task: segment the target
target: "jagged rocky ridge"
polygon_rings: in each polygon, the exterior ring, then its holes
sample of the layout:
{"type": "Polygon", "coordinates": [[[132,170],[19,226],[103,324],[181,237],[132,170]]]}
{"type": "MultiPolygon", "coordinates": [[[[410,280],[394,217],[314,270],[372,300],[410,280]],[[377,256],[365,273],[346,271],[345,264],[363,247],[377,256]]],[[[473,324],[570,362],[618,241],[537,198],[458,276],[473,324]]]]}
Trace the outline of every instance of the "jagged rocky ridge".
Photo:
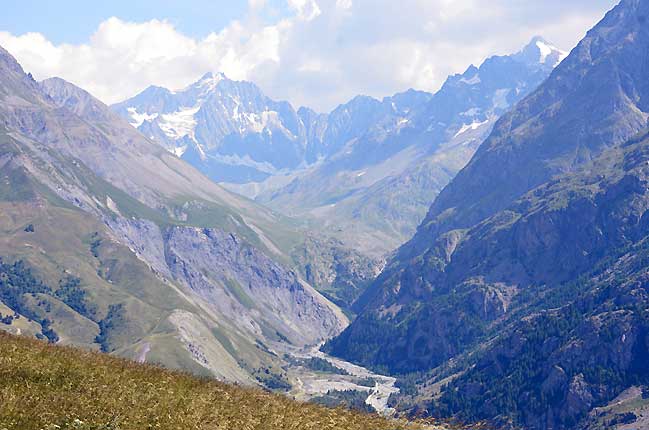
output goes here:
{"type": "Polygon", "coordinates": [[[440,415],[454,415],[468,420],[493,419],[501,424],[531,428],[577,428],[595,406],[603,406],[634,384],[648,384],[646,299],[647,175],[648,169],[646,128],[649,115],[648,32],[649,1],[624,0],[587,35],[543,85],[497,122],[493,131],[469,163],[437,198],[414,238],[402,248],[360,301],[366,307],[355,322],[327,347],[345,359],[402,373],[425,372],[417,379],[419,394],[402,401],[406,405],[440,415]]]}

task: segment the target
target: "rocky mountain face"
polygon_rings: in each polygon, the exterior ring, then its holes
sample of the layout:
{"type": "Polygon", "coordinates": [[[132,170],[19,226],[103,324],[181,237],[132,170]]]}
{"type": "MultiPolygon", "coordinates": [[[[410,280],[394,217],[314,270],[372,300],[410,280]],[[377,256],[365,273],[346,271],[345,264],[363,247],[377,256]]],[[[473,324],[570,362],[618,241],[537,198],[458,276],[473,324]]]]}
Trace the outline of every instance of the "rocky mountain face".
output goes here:
{"type": "MultiPolygon", "coordinates": [[[[473,357],[462,356],[460,367],[475,365],[442,390],[438,399],[427,404],[444,414],[455,414],[472,419],[491,418],[504,423],[510,418],[527,428],[582,428],[582,421],[596,407],[604,406],[631,386],[649,384],[649,338],[647,312],[647,226],[645,221],[648,205],[647,186],[649,140],[646,132],[617,148],[610,150],[576,173],[560,177],[528,194],[511,208],[510,219],[490,219],[483,228],[485,236],[473,238],[461,246],[458,257],[465,252],[484,252],[485,240],[493,239],[489,247],[515,248],[520,254],[503,275],[498,276],[502,285],[491,285],[486,281],[457,287],[455,294],[465,297],[458,320],[473,325],[474,333],[485,332],[494,337],[473,357]],[[471,312],[479,317],[472,321],[471,312]]],[[[487,279],[504,270],[493,258],[499,253],[492,251],[481,269],[487,279]]]]}
{"type": "Polygon", "coordinates": [[[490,419],[503,426],[534,428],[583,428],[594,421],[595,407],[604,407],[624,391],[649,382],[646,278],[647,202],[649,90],[647,53],[649,49],[649,1],[624,0],[587,35],[541,86],[500,119],[469,163],[438,196],[413,239],[403,246],[359,302],[365,307],[357,320],[326,347],[330,352],[361,364],[387,368],[396,373],[420,372],[418,377],[402,378],[415,383],[419,393],[397,400],[403,407],[471,420],[490,419]]]}
{"type": "Polygon", "coordinates": [[[307,270],[314,284],[306,282],[307,268],[292,257],[307,245],[307,233],[287,219],[227,191],[134,129],[131,125],[86,92],[58,78],[36,83],[5,50],[0,49],[0,257],[12,288],[0,290],[0,328],[22,334],[31,334],[65,344],[74,344],[246,384],[261,384],[271,388],[287,388],[282,359],[269,348],[274,343],[298,346],[316,344],[341,331],[349,322],[341,310],[313,287],[317,287],[332,293],[363,283],[376,271],[371,263],[350,251],[341,251],[338,244],[311,237],[308,243],[319,242],[325,255],[340,255],[337,266],[322,265],[307,270]],[[339,271],[346,285],[330,285],[339,276],[329,271],[339,271]]]}
{"type": "Polygon", "coordinates": [[[405,114],[413,104],[420,104],[429,98],[430,94],[414,92],[379,101],[369,97],[358,97],[328,114],[319,114],[308,108],[294,109],[289,103],[270,100],[254,83],[232,81],[222,74],[208,73],[196,83],[180,91],[172,91],[158,87],[150,87],[133,98],[112,106],[113,110],[128,120],[133,126],[171,152],[188,161],[216,181],[237,184],[260,182],[273,175],[301,170],[335,154],[349,141],[379,123],[390,126],[399,115],[405,114]]]}
{"type": "Polygon", "coordinates": [[[183,90],[175,92],[159,87],[150,87],[134,98],[113,106],[114,110],[127,119],[145,135],[189,162],[217,182],[243,182],[258,181],[278,172],[296,169],[319,156],[323,148],[313,147],[306,137],[309,130],[295,110],[287,102],[276,102],[265,96],[257,86],[248,82],[236,82],[228,79],[222,74],[208,73],[199,81],[183,90]]]}

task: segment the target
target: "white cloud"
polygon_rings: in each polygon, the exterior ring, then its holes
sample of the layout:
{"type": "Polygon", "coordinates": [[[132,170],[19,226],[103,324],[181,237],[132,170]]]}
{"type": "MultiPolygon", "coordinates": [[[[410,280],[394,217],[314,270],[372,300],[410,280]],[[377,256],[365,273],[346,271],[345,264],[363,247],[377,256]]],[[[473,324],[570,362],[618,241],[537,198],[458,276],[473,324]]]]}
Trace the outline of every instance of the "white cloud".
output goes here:
{"type": "Polygon", "coordinates": [[[107,103],[116,102],[133,95],[152,84],[173,88],[183,87],[197,79],[207,71],[222,71],[234,79],[246,79],[253,68],[258,67],[268,61],[277,62],[279,34],[282,24],[268,27],[251,26],[237,21],[218,33],[213,33],[200,40],[195,40],[180,33],[169,22],[156,20],[140,23],[131,23],[115,18],[110,18],[101,24],[86,45],[54,45],[40,34],[36,33],[14,36],[5,32],[0,32],[0,44],[16,57],[26,70],[33,73],[37,79],[60,76],[86,89],[107,103]]]}
{"type": "Polygon", "coordinates": [[[297,13],[297,18],[306,21],[310,21],[320,16],[322,12],[316,0],[287,0],[290,7],[294,9],[297,13]]]}
{"type": "Polygon", "coordinates": [[[337,0],[336,2],[336,6],[341,9],[347,10],[352,8],[353,7],[353,3],[352,0],[337,0]]]}
{"type": "Polygon", "coordinates": [[[448,74],[461,72],[471,63],[479,63],[489,54],[514,52],[535,34],[541,34],[558,46],[569,48],[614,4],[614,0],[547,0],[543,2],[512,0],[495,0],[491,2],[470,0],[285,0],[293,15],[268,25],[260,18],[270,2],[263,0],[248,0],[249,11],[245,17],[199,40],[184,35],[169,22],[158,20],[137,23],[111,18],[102,23],[87,43],[81,45],[53,44],[38,32],[19,35],[0,32],[0,44],[16,56],[20,63],[38,79],[58,75],[81,86],[109,104],[131,96],[152,84],[173,88],[185,87],[207,71],[222,71],[231,78],[254,80],[272,97],[289,100],[297,105],[308,105],[320,110],[327,110],[357,94],[383,96],[412,87],[431,91],[437,89],[448,74]]]}

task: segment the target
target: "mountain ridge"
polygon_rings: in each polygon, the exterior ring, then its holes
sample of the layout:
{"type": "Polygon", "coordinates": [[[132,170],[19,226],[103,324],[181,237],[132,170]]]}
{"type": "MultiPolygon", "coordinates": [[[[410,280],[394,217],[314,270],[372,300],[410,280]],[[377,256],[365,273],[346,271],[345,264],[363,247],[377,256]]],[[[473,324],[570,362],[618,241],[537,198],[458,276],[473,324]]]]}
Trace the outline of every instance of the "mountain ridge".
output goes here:
{"type": "Polygon", "coordinates": [[[325,350],[353,362],[402,374],[421,372],[412,377],[421,391],[403,403],[417,411],[472,420],[491,419],[506,428],[580,428],[591,413],[625,391],[646,384],[647,369],[636,364],[646,359],[645,279],[647,138],[645,132],[649,115],[646,56],[637,54],[649,50],[649,33],[645,24],[649,11],[648,1],[624,0],[601,20],[537,90],[531,93],[497,122],[492,132],[467,165],[438,196],[413,239],[403,246],[360,300],[360,315],[341,335],[328,343],[325,350]]]}
{"type": "MultiPolygon", "coordinates": [[[[597,40],[604,37],[605,28],[610,28],[623,17],[617,16],[613,10],[605,17],[600,26],[604,29],[596,35],[592,29],[571,53],[568,62],[564,61],[558,69],[553,72],[552,87],[546,86],[534,92],[528,99],[529,104],[542,99],[544,105],[553,105],[566,98],[566,93],[572,93],[571,80],[565,79],[563,75],[571,73],[577,68],[592,61],[591,52],[597,49],[606,49],[607,44],[615,49],[615,44],[606,40],[597,40]]],[[[501,120],[487,144],[482,146],[477,156],[460,174],[457,180],[435,202],[423,224],[433,224],[434,216],[440,214],[453,205],[453,197],[460,198],[453,188],[465,178],[472,177],[475,182],[479,182],[472,170],[482,154],[486,158],[492,153],[497,153],[499,146],[508,144],[498,137],[510,133],[512,128],[521,127],[525,125],[521,123],[526,117],[517,118],[513,112],[501,120]]],[[[616,88],[599,88],[590,88],[591,94],[597,94],[597,98],[574,100],[565,109],[580,112],[573,117],[585,117],[592,112],[597,113],[604,121],[614,108],[606,97],[621,99],[627,97],[632,100],[632,96],[610,94],[610,91],[625,91],[619,78],[616,88]]],[[[619,118],[628,117],[627,129],[618,136],[602,135],[606,132],[605,123],[599,131],[583,138],[596,137],[599,142],[592,143],[592,150],[595,155],[599,145],[605,146],[607,140],[612,140],[612,144],[619,143],[646,125],[647,114],[639,112],[628,103],[622,101],[620,107],[628,110],[624,113],[620,112],[615,113],[619,118]]],[[[520,171],[527,177],[512,182],[521,185],[522,189],[528,189],[548,179],[549,175],[538,173],[539,168],[534,166],[534,161],[530,159],[520,171]]],[[[579,156],[588,159],[589,145],[579,143],[570,145],[583,148],[584,153],[575,155],[573,160],[564,161],[564,166],[543,166],[549,170],[559,172],[568,171],[571,164],[579,165],[579,156]]],[[[562,118],[560,112],[548,112],[556,121],[562,121],[557,127],[568,128],[570,119],[562,118]]],[[[507,171],[498,177],[499,181],[504,181],[513,176],[513,172],[507,171]]],[[[521,193],[519,191],[512,191],[510,196],[503,197],[505,203],[521,193]]],[[[523,115],[539,117],[547,112],[524,112],[523,115]]],[[[591,81],[595,85],[606,85],[604,81],[595,78],[591,81]]],[[[485,215],[481,213],[470,218],[474,220],[485,215]]],[[[594,70],[590,73],[605,73],[605,71],[594,70]]],[[[604,68],[608,66],[604,61],[599,67],[604,68]]],[[[472,192],[478,193],[478,187],[473,187],[472,192]]],[[[519,106],[519,111],[523,111],[526,106],[519,106]]],[[[554,156],[549,149],[548,157],[554,156]]],[[[560,147],[561,143],[556,143],[555,148],[560,147]]],[[[556,139],[561,139],[559,134],[556,139]]]]}

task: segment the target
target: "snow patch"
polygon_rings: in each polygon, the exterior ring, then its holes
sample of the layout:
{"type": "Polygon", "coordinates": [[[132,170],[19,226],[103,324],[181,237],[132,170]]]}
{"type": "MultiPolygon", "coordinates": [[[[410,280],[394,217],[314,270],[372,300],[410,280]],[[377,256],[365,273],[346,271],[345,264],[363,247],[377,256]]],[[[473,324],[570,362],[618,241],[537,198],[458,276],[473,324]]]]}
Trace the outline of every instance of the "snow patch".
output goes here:
{"type": "Polygon", "coordinates": [[[252,112],[240,112],[237,105],[233,110],[233,119],[237,119],[240,123],[239,128],[239,132],[243,134],[251,132],[258,133],[265,131],[272,135],[272,130],[278,130],[292,138],[297,138],[294,134],[284,126],[278,112],[269,110],[265,110],[259,114],[252,112]]]}
{"type": "Polygon", "coordinates": [[[466,111],[461,113],[460,116],[471,117],[473,117],[481,114],[482,112],[483,111],[479,108],[474,107],[466,111]]]}
{"type": "MultiPolygon", "coordinates": [[[[262,172],[275,175],[276,174],[286,173],[274,167],[271,163],[265,162],[259,162],[253,159],[247,154],[243,156],[235,155],[211,154],[210,158],[221,163],[232,166],[240,166],[251,167],[262,172]]],[[[199,149],[200,145],[198,145],[199,149]]]]}
{"type": "Polygon", "coordinates": [[[492,101],[494,108],[505,109],[509,108],[509,103],[507,100],[507,98],[512,89],[497,89],[493,97],[492,101]]]}
{"type": "Polygon", "coordinates": [[[545,64],[550,56],[555,53],[559,53],[559,58],[557,62],[552,66],[555,67],[560,63],[567,57],[568,53],[559,49],[540,40],[536,41],[536,45],[540,52],[540,57],[539,61],[541,64],[545,64]]]}
{"type": "Polygon", "coordinates": [[[459,81],[461,82],[470,85],[475,85],[481,83],[481,79],[478,73],[475,74],[471,79],[463,78],[459,81]]]}
{"type": "Polygon", "coordinates": [[[202,145],[200,143],[196,143],[196,147],[199,152],[199,155],[202,161],[207,159],[207,156],[204,150],[202,145]]]}
{"type": "Polygon", "coordinates": [[[488,123],[489,121],[490,120],[486,120],[482,122],[480,122],[474,121],[473,123],[466,125],[468,124],[463,124],[459,131],[455,134],[453,138],[456,138],[461,135],[470,130],[475,130],[488,123]]]}
{"type": "Polygon", "coordinates": [[[539,61],[541,64],[545,64],[547,57],[551,55],[553,51],[551,47],[541,41],[536,41],[536,45],[540,52],[540,57],[539,61]]]}
{"type": "Polygon", "coordinates": [[[195,140],[194,132],[197,122],[194,116],[200,109],[200,105],[190,108],[184,107],[173,113],[161,115],[161,119],[159,125],[161,129],[169,138],[177,140],[187,136],[195,140]]]}
{"type": "Polygon", "coordinates": [[[141,114],[137,112],[137,108],[133,107],[129,107],[127,110],[131,119],[130,123],[133,127],[138,128],[146,121],[153,121],[158,117],[158,113],[151,114],[143,113],[141,114]]]}
{"type": "Polygon", "coordinates": [[[183,156],[187,149],[187,145],[183,145],[183,146],[173,148],[171,151],[175,155],[180,158],[183,156]]]}

